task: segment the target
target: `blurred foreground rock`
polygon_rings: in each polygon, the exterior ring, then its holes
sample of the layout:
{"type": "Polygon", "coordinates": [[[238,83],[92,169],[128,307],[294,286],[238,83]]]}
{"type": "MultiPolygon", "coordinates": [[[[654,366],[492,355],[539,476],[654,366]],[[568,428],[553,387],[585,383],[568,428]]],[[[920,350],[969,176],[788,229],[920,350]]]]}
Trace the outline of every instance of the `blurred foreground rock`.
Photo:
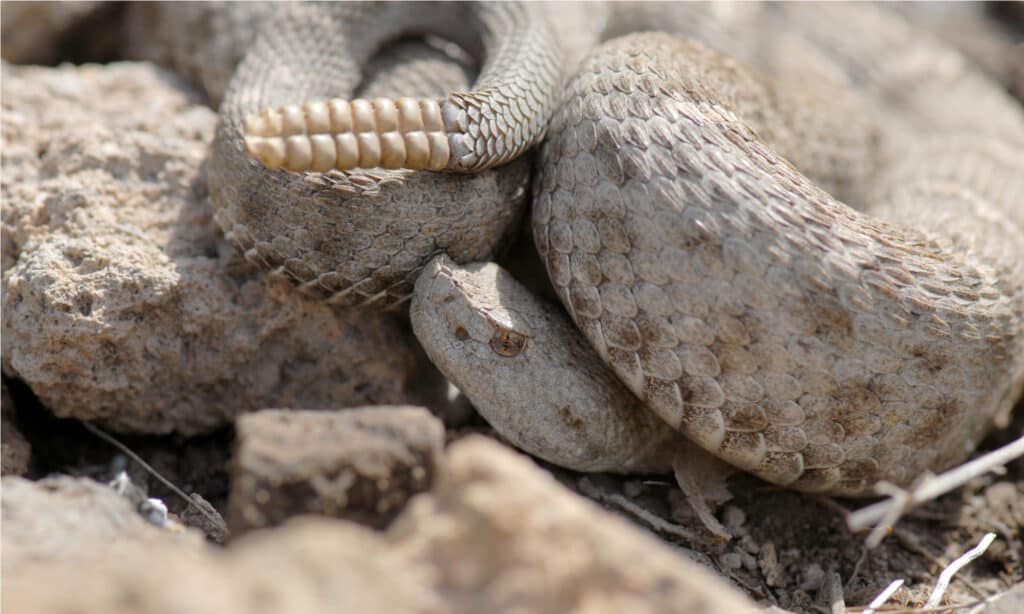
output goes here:
{"type": "MultiPolygon", "coordinates": [[[[416,497],[388,531],[380,534],[346,521],[308,518],[290,522],[282,528],[253,532],[221,551],[207,545],[199,549],[168,536],[160,547],[153,543],[115,551],[99,543],[86,559],[55,561],[50,555],[34,565],[25,555],[13,561],[5,554],[3,604],[9,611],[150,614],[178,612],[229,614],[258,610],[265,613],[374,612],[589,612],[741,613],[758,611],[755,605],[728,584],[649,535],[568,492],[549,475],[524,458],[482,437],[469,437],[452,445],[446,459],[446,474],[434,492],[416,497]]],[[[8,515],[8,482],[4,480],[4,554],[11,539],[30,544],[25,514],[8,515]]],[[[68,527],[48,538],[59,540],[68,527]]],[[[56,507],[50,502],[39,513],[56,507]]]]}
{"type": "Polygon", "coordinates": [[[245,263],[214,229],[200,171],[217,116],[172,74],[145,64],[46,68],[2,66],[3,176],[0,185],[3,201],[3,367],[6,374],[23,378],[43,403],[59,416],[98,421],[117,431],[200,433],[225,425],[239,413],[261,407],[290,406],[316,409],[386,403],[428,403],[444,393],[444,383],[422,355],[407,328],[393,314],[345,313],[302,299],[288,282],[271,280],[245,263]]]}
{"type": "Polygon", "coordinates": [[[0,528],[2,539],[2,573],[6,584],[8,574],[32,568],[47,568],[53,566],[88,564],[99,559],[113,559],[149,550],[155,552],[165,550],[198,551],[206,548],[199,533],[192,531],[173,532],[151,525],[137,513],[128,499],[120,496],[110,487],[86,478],[56,476],[33,482],[9,475],[2,480],[2,524],[0,528]]]}
{"type": "Polygon", "coordinates": [[[229,509],[230,530],[235,537],[246,531],[280,524],[289,518],[303,513],[318,514],[347,519],[376,528],[385,528],[402,509],[411,497],[430,488],[440,473],[445,434],[444,425],[424,408],[377,406],[336,411],[264,410],[240,417],[236,424],[236,444],[229,509]]]}

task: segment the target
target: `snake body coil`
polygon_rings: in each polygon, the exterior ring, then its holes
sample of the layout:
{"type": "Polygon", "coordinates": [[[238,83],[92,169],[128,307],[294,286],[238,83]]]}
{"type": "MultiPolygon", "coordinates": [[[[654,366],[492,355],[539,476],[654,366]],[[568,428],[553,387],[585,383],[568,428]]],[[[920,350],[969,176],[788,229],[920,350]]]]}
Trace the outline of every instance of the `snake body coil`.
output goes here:
{"type": "MultiPolygon", "coordinates": [[[[533,233],[554,287],[574,322],[623,383],[667,423],[719,457],[771,481],[806,490],[858,496],[882,478],[904,485],[923,471],[941,469],[964,459],[996,417],[1006,415],[1024,385],[1024,116],[1021,109],[951,52],[873,6],[745,6],[720,14],[706,7],[615,6],[581,33],[562,23],[560,40],[585,41],[651,24],[702,36],[744,59],[780,72],[809,70],[796,78],[773,81],[702,45],[647,31],[604,44],[584,60],[548,126],[534,184],[533,233]]],[[[525,164],[476,174],[403,173],[403,197],[380,198],[392,170],[297,174],[265,168],[245,153],[292,171],[379,166],[475,171],[507,161],[537,142],[555,105],[561,57],[540,17],[520,5],[471,5],[435,10],[379,7],[341,21],[326,8],[298,8],[264,33],[239,70],[226,97],[210,179],[220,222],[252,258],[277,265],[312,290],[344,303],[402,301],[424,262],[444,250],[461,262],[487,258],[510,223],[525,180],[525,164]],[[479,94],[350,101],[354,70],[380,41],[418,29],[445,32],[484,59],[479,94]],[[453,13],[473,27],[452,29],[453,13]],[[342,202],[340,192],[361,197],[342,202]]]]}

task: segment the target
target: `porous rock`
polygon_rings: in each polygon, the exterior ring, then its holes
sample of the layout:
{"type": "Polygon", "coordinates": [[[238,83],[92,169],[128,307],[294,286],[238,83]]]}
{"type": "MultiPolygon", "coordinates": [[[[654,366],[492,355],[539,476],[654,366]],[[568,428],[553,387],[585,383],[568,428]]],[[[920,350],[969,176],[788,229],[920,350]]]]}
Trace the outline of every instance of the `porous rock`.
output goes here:
{"type": "Polygon", "coordinates": [[[1011,587],[998,596],[992,598],[983,606],[978,610],[979,614],[1012,614],[1024,611],[1024,581],[1011,587]]]}
{"type": "Polygon", "coordinates": [[[408,329],[392,314],[346,313],[303,299],[287,281],[270,279],[244,262],[214,228],[200,167],[213,135],[216,115],[172,74],[143,64],[124,63],[101,66],[46,68],[3,66],[3,115],[3,370],[26,381],[35,393],[56,415],[98,421],[117,431],[200,433],[222,426],[244,411],[277,406],[321,408],[380,403],[424,402],[442,394],[444,384],[417,347],[408,329]]]}
{"type": "Polygon", "coordinates": [[[153,527],[136,515],[126,500],[100,484],[64,477],[35,484],[16,478],[3,478],[3,611],[48,614],[121,612],[127,614],[168,614],[185,611],[200,614],[240,614],[255,611],[289,613],[367,612],[372,613],[437,611],[427,609],[431,596],[388,566],[381,542],[367,529],[341,521],[299,524],[284,531],[258,533],[223,551],[203,543],[200,538],[153,527]]]}
{"type": "Polygon", "coordinates": [[[385,528],[412,496],[431,487],[439,473],[445,434],[443,424],[424,408],[379,406],[335,411],[265,410],[242,416],[236,422],[237,437],[229,502],[230,529],[235,536],[245,531],[279,524],[290,517],[305,513],[325,515],[348,519],[376,528],[385,528]]]}
{"type": "Polygon", "coordinates": [[[195,552],[165,544],[157,551],[138,547],[118,553],[116,557],[91,560],[89,565],[61,562],[47,566],[34,566],[4,575],[3,610],[44,614],[174,614],[180,612],[195,614],[330,614],[343,611],[371,614],[436,613],[450,611],[439,606],[434,595],[399,569],[371,530],[345,521],[307,518],[279,530],[254,532],[222,552],[206,547],[195,552]]]}
{"type": "Polygon", "coordinates": [[[5,383],[2,383],[2,400],[0,400],[0,475],[21,475],[27,472],[31,456],[31,446],[17,427],[14,402],[5,383]]]}

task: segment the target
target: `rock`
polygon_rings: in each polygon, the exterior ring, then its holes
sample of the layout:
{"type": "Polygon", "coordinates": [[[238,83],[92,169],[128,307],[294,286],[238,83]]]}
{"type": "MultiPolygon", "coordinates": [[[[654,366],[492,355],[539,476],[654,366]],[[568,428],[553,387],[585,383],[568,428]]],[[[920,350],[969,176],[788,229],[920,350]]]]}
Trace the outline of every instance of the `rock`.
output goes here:
{"type": "Polygon", "coordinates": [[[418,348],[406,325],[393,314],[345,313],[302,298],[288,282],[271,280],[245,263],[214,228],[200,168],[213,134],[216,115],[173,75],[147,65],[124,63],[61,68],[3,67],[3,235],[4,251],[2,352],[4,373],[19,376],[57,416],[98,421],[115,431],[196,434],[227,424],[239,413],[263,407],[293,406],[317,409],[381,403],[429,403],[443,397],[445,384],[418,348]]]}
{"type": "Polygon", "coordinates": [[[376,614],[448,612],[424,586],[398,568],[371,530],[344,521],[308,518],[294,523],[281,530],[256,532],[241,539],[223,553],[208,547],[196,552],[166,545],[156,552],[136,548],[107,559],[96,559],[90,567],[60,563],[46,568],[34,567],[5,574],[3,604],[5,611],[41,614],[172,614],[183,611],[192,614],[326,614],[345,612],[376,614]],[[60,591],[48,589],[60,585],[60,591]]]}
{"type": "Polygon", "coordinates": [[[230,536],[230,532],[226,523],[216,508],[199,494],[200,493],[190,493],[191,504],[187,506],[178,515],[181,523],[188,527],[194,528],[202,532],[208,540],[218,544],[225,544],[230,536]]]}
{"type": "Polygon", "coordinates": [[[1024,610],[1024,583],[1019,583],[1011,587],[1001,594],[988,600],[988,602],[975,611],[979,614],[1018,614],[1024,610]]]}
{"type": "MultiPolygon", "coordinates": [[[[206,545],[196,549],[158,532],[162,540],[113,550],[107,544],[57,562],[46,544],[40,547],[51,554],[46,565],[13,565],[7,555],[9,530],[21,536],[19,548],[32,543],[24,514],[8,518],[9,489],[4,481],[4,606],[12,611],[91,614],[114,611],[148,614],[179,612],[230,614],[248,612],[311,614],[334,612],[607,612],[740,613],[760,610],[724,581],[651,536],[574,495],[525,458],[483,437],[467,437],[450,446],[446,474],[433,492],[417,496],[384,534],[338,519],[301,518],[276,529],[253,532],[220,551],[206,545]]],[[[38,539],[58,543],[71,528],[65,523],[38,539]]],[[[142,523],[148,532],[159,531],[142,523]]]]}
{"type": "MultiPolygon", "coordinates": [[[[24,548],[40,539],[48,556],[60,551],[47,545],[71,537],[72,545],[79,541],[74,524],[45,522],[54,532],[27,531],[29,523],[23,514],[8,518],[8,501],[12,496],[4,479],[4,541],[2,606],[4,611],[43,614],[103,614],[111,612],[130,614],[168,614],[185,611],[195,614],[246,614],[251,612],[313,614],[336,612],[440,612],[434,596],[395,567],[381,540],[368,529],[340,521],[315,520],[297,523],[281,531],[259,532],[244,538],[224,552],[199,541],[192,543],[144,523],[131,529],[132,540],[118,543],[97,542],[84,553],[77,549],[58,558],[27,560],[24,548]],[[11,533],[18,536],[15,558],[8,555],[11,533]]],[[[89,500],[92,505],[74,508],[79,524],[83,518],[104,527],[104,531],[90,531],[89,542],[105,533],[110,540],[126,536],[125,527],[104,521],[113,513],[119,521],[131,518],[127,504],[111,492],[89,500]]],[[[55,506],[49,505],[39,510],[47,514],[55,506]]],[[[23,497],[23,489],[13,495],[23,497]]]]}
{"type": "Polygon", "coordinates": [[[9,572],[35,567],[47,567],[56,563],[81,564],[99,559],[116,557],[124,550],[161,548],[166,544],[195,549],[203,545],[202,537],[195,531],[179,532],[167,531],[150,524],[137,513],[129,501],[107,486],[88,479],[65,476],[48,477],[35,483],[16,476],[5,476],[0,483],[3,493],[0,511],[2,518],[2,573],[6,581],[9,572]]]}
{"type": "Polygon", "coordinates": [[[248,530],[280,524],[290,517],[304,513],[319,514],[352,520],[376,528],[385,528],[402,509],[411,497],[430,488],[439,474],[445,433],[442,423],[422,407],[368,407],[335,411],[266,410],[242,416],[236,422],[237,439],[229,507],[230,530],[234,536],[248,530]]]}
{"type": "Polygon", "coordinates": [[[0,400],[0,475],[21,475],[27,473],[31,457],[31,446],[21,433],[15,421],[16,414],[13,399],[9,393],[6,383],[2,383],[2,400],[0,400]]]}
{"type": "Polygon", "coordinates": [[[570,492],[526,458],[482,436],[469,436],[451,445],[446,460],[446,476],[431,495],[416,498],[388,531],[387,537],[409,567],[422,570],[444,602],[460,612],[667,612],[753,612],[758,610],[752,602],[712,572],[674,552],[669,546],[570,492]]]}
{"type": "Polygon", "coordinates": [[[52,63],[61,59],[58,54],[63,39],[86,19],[98,11],[103,3],[95,1],[68,2],[43,1],[45,2],[10,2],[3,5],[0,34],[3,59],[9,62],[20,63],[52,63]]]}

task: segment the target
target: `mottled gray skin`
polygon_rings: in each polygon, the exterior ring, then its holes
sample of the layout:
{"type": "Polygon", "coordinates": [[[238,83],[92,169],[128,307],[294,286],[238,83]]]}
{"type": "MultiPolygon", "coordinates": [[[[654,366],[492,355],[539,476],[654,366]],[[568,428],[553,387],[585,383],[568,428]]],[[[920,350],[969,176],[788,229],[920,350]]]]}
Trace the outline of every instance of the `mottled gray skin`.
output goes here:
{"type": "MultiPolygon", "coordinates": [[[[737,90],[746,71],[705,48],[664,35],[649,33],[613,40],[590,55],[569,87],[569,98],[553,119],[540,161],[533,206],[534,238],[561,301],[600,355],[631,390],[668,423],[718,457],[770,481],[808,491],[864,496],[879,479],[905,485],[925,470],[940,470],[964,459],[998,414],[1008,412],[1024,383],[1024,256],[1019,198],[1023,187],[1021,160],[1010,153],[1024,142],[1024,117],[1009,99],[999,108],[996,92],[981,80],[968,81],[999,114],[991,121],[1006,133],[998,138],[977,127],[979,119],[937,107],[955,100],[961,109],[968,104],[970,88],[951,86],[943,102],[918,96],[876,105],[881,126],[895,125],[916,111],[935,121],[930,130],[900,130],[882,150],[890,155],[872,186],[871,211],[911,226],[891,224],[853,210],[819,188],[768,145],[751,126],[788,116],[772,111],[778,99],[769,88],[737,90]]],[[[925,68],[902,85],[935,89],[948,78],[942,67],[925,68]]],[[[890,61],[907,61],[930,48],[927,40],[891,47],[890,61]]],[[[881,19],[875,32],[882,41],[894,34],[881,19]]],[[[896,83],[875,83],[875,90],[895,89],[896,83]]],[[[881,69],[861,59],[863,72],[881,69]]]]}
{"type": "MultiPolygon", "coordinates": [[[[748,9],[763,22],[804,35],[804,45],[848,87],[876,130],[878,169],[860,169],[832,187],[861,199],[867,214],[852,210],[807,177],[828,181],[832,169],[844,166],[820,158],[856,145],[831,138],[837,126],[806,125],[809,117],[834,111],[825,106],[801,115],[790,91],[699,45],[648,32],[608,43],[585,59],[551,125],[538,165],[533,214],[534,238],[561,301],[598,354],[651,410],[714,455],[767,480],[803,490],[855,496],[868,494],[879,479],[906,485],[924,471],[942,469],[962,460],[998,417],[1007,413],[1024,386],[1024,221],[1019,203],[1024,187],[1024,119],[1017,105],[952,52],[874,8],[817,6],[806,9],[748,9]],[[862,186],[849,185],[863,170],[872,171],[862,186]]],[[[740,37],[742,19],[719,23],[715,41],[753,59],[771,43],[740,37]]],[[[519,407],[535,407],[525,396],[542,387],[518,385],[519,407]]],[[[505,411],[501,419],[521,430],[525,417],[505,411]]],[[[777,47],[767,63],[792,69],[777,47]]],[[[430,357],[448,374],[456,361],[440,359],[436,350],[430,357]]],[[[539,372],[566,370],[553,358],[539,372]]],[[[487,385],[474,381],[477,406],[487,385]]],[[[453,354],[466,347],[447,343],[453,354]]],[[[500,314],[502,302],[487,307],[500,314]]]]}
{"type": "Polygon", "coordinates": [[[443,255],[429,263],[418,280],[409,311],[414,331],[432,361],[468,397],[484,418],[514,446],[557,465],[584,472],[670,472],[673,452],[681,443],[678,435],[646,408],[620,383],[586,343],[561,309],[536,298],[496,263],[459,266],[443,255]]]}
{"type": "MultiPolygon", "coordinates": [[[[867,494],[879,479],[906,485],[924,470],[938,470],[964,459],[997,416],[1006,414],[1024,386],[1024,217],[1019,202],[1024,189],[1024,118],[1019,107],[957,55],[876,7],[839,5],[613,6],[594,7],[608,17],[560,24],[570,58],[603,36],[651,26],[694,35],[769,71],[796,71],[799,77],[785,83],[754,75],[732,60],[693,44],[650,33],[613,41],[586,58],[548,128],[534,187],[533,234],[554,286],[572,319],[622,382],[665,422],[720,458],[778,484],[847,496],[867,494]],[[825,79],[850,88],[853,106],[822,93],[825,79]]],[[[344,304],[400,301],[418,266],[447,247],[421,236],[429,207],[397,204],[380,220],[380,202],[342,213],[329,191],[377,190],[376,175],[293,175],[259,169],[241,152],[240,118],[259,108],[336,94],[319,73],[326,67],[366,60],[348,41],[402,20],[403,6],[341,24],[329,17],[310,21],[304,7],[270,29],[241,68],[225,103],[214,197],[222,224],[251,257],[282,267],[308,290],[344,304]],[[317,45],[336,39],[344,53],[324,53],[317,45]],[[397,273],[394,252],[413,265],[397,273]]],[[[481,191],[464,197],[449,191],[451,218],[435,218],[453,246],[490,234],[485,215],[496,215],[500,204],[481,191]]],[[[517,389],[539,390],[545,369],[537,366],[517,389]]],[[[524,32],[499,18],[489,32],[524,32]]],[[[496,159],[482,140],[481,150],[466,159],[496,159]]],[[[499,351],[511,352],[521,341],[502,338],[499,351]]],[[[552,443],[567,433],[552,420],[552,443]]],[[[508,62],[512,74],[529,75],[530,69],[508,62]]],[[[530,97],[546,100],[549,93],[521,88],[530,97]]],[[[462,261],[483,257],[464,251],[452,256],[462,261]]],[[[483,393],[497,386],[468,379],[483,393]]],[[[434,195],[436,184],[416,185],[434,195]]]]}
{"type": "MultiPolygon", "coordinates": [[[[461,262],[487,259],[500,249],[521,218],[529,172],[529,158],[522,155],[503,167],[464,175],[372,169],[347,172],[299,173],[267,169],[243,151],[244,118],[267,107],[335,97],[353,97],[368,60],[386,43],[405,35],[437,34],[460,44],[484,65],[475,88],[462,95],[471,118],[484,110],[476,109],[476,94],[501,94],[504,81],[528,90],[518,99],[535,112],[520,117],[521,122],[501,125],[526,141],[508,139],[495,128],[486,127],[487,137],[473,141],[473,130],[453,142],[453,154],[500,162],[488,154],[506,143],[516,155],[536,141],[555,103],[558,63],[549,31],[529,7],[516,4],[436,3],[306,3],[284,5],[265,25],[234,74],[220,109],[220,121],[208,168],[210,192],[219,225],[249,260],[293,278],[304,293],[341,305],[394,305],[407,299],[420,268],[436,254],[445,253],[461,262]],[[468,140],[483,151],[466,154],[468,140]],[[536,83],[541,94],[528,91],[536,83]]],[[[440,90],[427,77],[392,95],[446,97],[452,90],[440,90]]]]}

